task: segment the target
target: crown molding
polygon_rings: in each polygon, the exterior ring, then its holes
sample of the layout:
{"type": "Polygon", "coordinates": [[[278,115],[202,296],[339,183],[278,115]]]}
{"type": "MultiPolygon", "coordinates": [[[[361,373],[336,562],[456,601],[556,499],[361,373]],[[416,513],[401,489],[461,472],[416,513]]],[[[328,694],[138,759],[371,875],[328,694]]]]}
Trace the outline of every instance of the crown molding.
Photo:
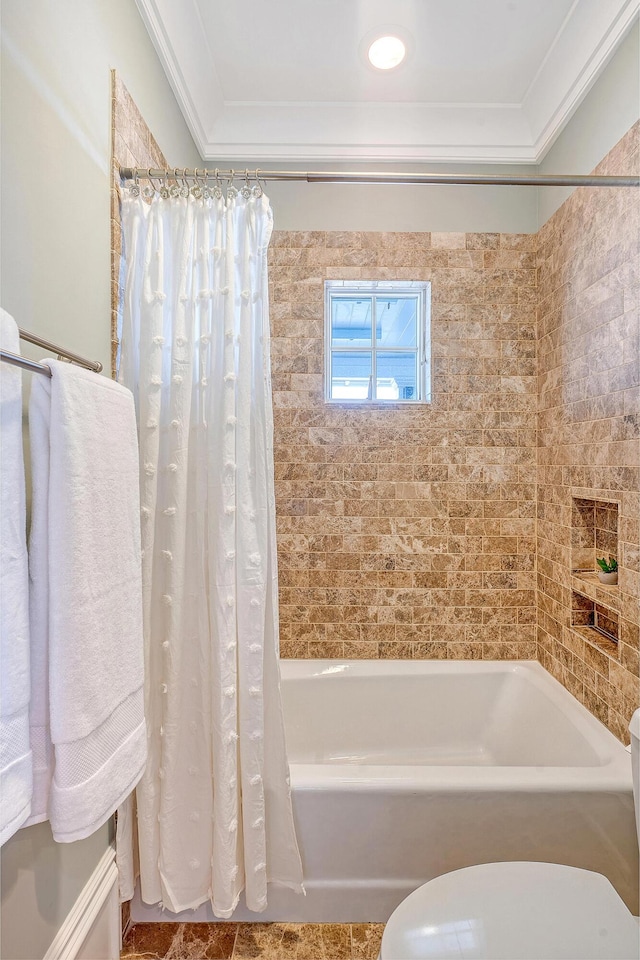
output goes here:
{"type": "Polygon", "coordinates": [[[306,144],[292,143],[276,147],[271,143],[239,143],[229,142],[221,146],[218,142],[204,146],[203,161],[227,161],[240,159],[252,166],[275,162],[316,162],[330,160],[341,163],[349,161],[360,163],[375,162],[405,162],[484,164],[517,164],[530,165],[536,162],[531,148],[519,148],[501,145],[481,146],[440,145],[427,150],[411,145],[388,149],[381,148],[377,145],[369,144],[347,149],[342,145],[325,144],[319,147],[310,147],[306,144]]]}
{"type": "Polygon", "coordinates": [[[533,132],[533,151],[536,164],[541,161],[600,75],[622,41],[638,21],[640,13],[640,0],[619,0],[605,4],[598,0],[581,0],[581,4],[575,3],[524,98],[522,106],[533,132]]]}
{"type": "Polygon", "coordinates": [[[244,159],[248,162],[290,161],[416,161],[539,164],[638,17],[640,0],[575,0],[521,103],[505,104],[261,102],[223,101],[222,88],[196,0],[135,0],[199,152],[204,160],[244,159]]]}
{"type": "Polygon", "coordinates": [[[223,104],[222,90],[196,0],[182,0],[178,3],[167,0],[134,0],[149,34],[196,146],[201,153],[223,104]]]}
{"type": "Polygon", "coordinates": [[[296,160],[392,161],[501,162],[534,163],[530,127],[520,107],[509,104],[493,106],[466,104],[451,105],[404,103],[316,103],[242,104],[225,105],[216,122],[211,141],[203,145],[204,160],[244,158],[249,162],[296,160]]]}

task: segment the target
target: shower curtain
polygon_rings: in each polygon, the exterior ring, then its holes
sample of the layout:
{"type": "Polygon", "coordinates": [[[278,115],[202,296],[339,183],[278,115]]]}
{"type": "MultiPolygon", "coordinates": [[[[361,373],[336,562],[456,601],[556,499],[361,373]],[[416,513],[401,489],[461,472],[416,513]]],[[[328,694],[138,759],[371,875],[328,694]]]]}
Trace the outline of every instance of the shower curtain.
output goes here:
{"type": "Polygon", "coordinates": [[[136,794],[137,824],[131,806],[120,814],[119,859],[125,889],[133,887],[133,850],[137,843],[142,899],[177,912],[210,901],[216,917],[230,917],[243,890],[249,910],[264,911],[270,880],[302,892],[302,872],[292,814],[280,692],[267,274],[266,259],[272,226],[270,203],[259,187],[228,188],[226,199],[219,188],[140,188],[135,184],[125,189],[122,202],[124,298],[119,379],[134,392],[139,425],[146,682],[145,710],[149,735],[149,762],[136,794]]]}

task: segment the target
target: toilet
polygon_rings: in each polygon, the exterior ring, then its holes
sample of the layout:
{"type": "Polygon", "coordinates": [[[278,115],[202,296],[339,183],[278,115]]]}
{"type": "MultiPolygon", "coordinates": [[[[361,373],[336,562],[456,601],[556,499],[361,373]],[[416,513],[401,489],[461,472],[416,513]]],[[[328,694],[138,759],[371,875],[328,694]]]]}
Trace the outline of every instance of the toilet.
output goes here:
{"type": "MultiPolygon", "coordinates": [[[[415,890],[395,909],[385,928],[378,960],[553,960],[637,960],[640,956],[640,920],[633,916],[608,880],[602,875],[586,870],[559,864],[536,862],[500,862],[468,867],[437,877],[415,890]]],[[[635,814],[640,838],[640,710],[636,710],[630,724],[635,814]]]]}

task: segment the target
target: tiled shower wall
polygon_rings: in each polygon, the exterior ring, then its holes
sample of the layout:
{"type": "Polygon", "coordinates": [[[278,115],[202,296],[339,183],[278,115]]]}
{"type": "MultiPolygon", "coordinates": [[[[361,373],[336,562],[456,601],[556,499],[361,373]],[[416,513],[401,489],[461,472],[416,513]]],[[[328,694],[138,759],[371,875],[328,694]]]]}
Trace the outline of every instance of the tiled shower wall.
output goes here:
{"type": "MultiPolygon", "coordinates": [[[[539,654],[542,664],[619,737],[628,742],[627,726],[630,715],[640,703],[638,677],[640,569],[639,527],[640,507],[640,359],[638,302],[640,213],[639,193],[628,189],[582,190],[576,191],[539,232],[539,445],[537,552],[538,558],[539,654]],[[588,631],[571,628],[572,595],[576,607],[575,587],[584,588],[572,575],[571,549],[579,559],[586,504],[595,503],[593,525],[597,556],[611,552],[616,542],[619,565],[619,587],[597,594],[618,617],[619,640],[617,646],[588,631]]],[[[640,125],[636,124],[596,169],[600,174],[639,173],[640,125]]]]}
{"type": "MultiPolygon", "coordinates": [[[[313,657],[541,658],[541,662],[620,737],[628,741],[626,722],[638,702],[638,636],[640,476],[639,428],[638,201],[630,190],[577,190],[536,236],[485,234],[274,233],[270,251],[272,345],[281,608],[282,656],[313,657]],[[323,279],[379,279],[432,280],[433,404],[414,408],[328,407],[323,402],[323,279]],[[573,518],[585,500],[617,506],[620,585],[611,594],[620,613],[618,648],[591,642],[594,634],[571,627],[571,608],[584,605],[572,589],[572,555],[582,543],[573,518]],[[538,610],[536,614],[536,555],[538,559],[538,610]],[[539,394],[539,447],[535,427],[539,394]]],[[[114,191],[112,204],[114,341],[120,247],[117,166],[167,166],[160,150],[124,86],[113,76],[114,191]]],[[[638,171],[638,124],[597,168],[602,173],[638,171]]]]}
{"type": "MultiPolygon", "coordinates": [[[[639,200],[630,189],[577,190],[536,235],[456,234],[274,233],[270,256],[282,653],[286,657],[517,658],[535,657],[618,736],[628,742],[627,722],[639,703],[640,475],[639,317],[638,310],[639,200]],[[407,279],[432,281],[433,402],[430,406],[386,409],[327,406],[323,402],[323,281],[327,279],[407,279]],[[572,611],[590,605],[574,591],[571,562],[581,535],[573,519],[584,500],[594,502],[594,517],[606,515],[606,538],[595,529],[595,544],[614,545],[611,517],[617,517],[616,543],[621,582],[607,592],[591,584],[587,591],[618,626],[617,646],[586,628],[572,628],[572,611]],[[534,644],[536,557],[539,626],[534,644]]],[[[597,173],[638,173],[640,128],[637,124],[598,166],[597,173]]]]}
{"type": "Polygon", "coordinates": [[[536,308],[535,235],[274,232],[270,250],[272,357],[280,590],[281,652],[285,657],[535,658],[536,308]],[[432,404],[417,406],[336,406],[323,403],[323,281],[327,279],[404,279],[432,281],[432,404]]]}

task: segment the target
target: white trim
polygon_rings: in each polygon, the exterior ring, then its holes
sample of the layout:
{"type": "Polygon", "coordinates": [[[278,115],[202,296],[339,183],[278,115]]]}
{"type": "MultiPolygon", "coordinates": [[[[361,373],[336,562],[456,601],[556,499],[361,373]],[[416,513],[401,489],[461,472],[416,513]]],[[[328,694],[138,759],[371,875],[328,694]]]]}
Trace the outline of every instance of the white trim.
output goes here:
{"type": "MultiPolygon", "coordinates": [[[[45,954],[43,960],[75,960],[101,910],[107,901],[118,881],[118,873],[115,863],[115,850],[110,846],[105,852],[45,954]]],[[[116,944],[120,942],[119,929],[115,939],[116,944]]]]}
{"type": "Polygon", "coordinates": [[[538,164],[600,75],[638,15],[640,0],[574,0],[520,103],[418,103],[261,101],[226,99],[197,0],[135,0],[201,156],[206,161],[240,160],[258,164],[280,160],[322,161],[328,159],[363,162],[412,160],[417,162],[538,164]]]}
{"type": "Polygon", "coordinates": [[[524,104],[527,100],[543,72],[562,35],[567,27],[577,8],[579,0],[573,0],[573,3],[560,26],[556,34],[545,55],[539,65],[522,98],[521,104],[524,104]]]}
{"type": "Polygon", "coordinates": [[[197,148],[202,155],[204,143],[211,137],[210,130],[222,105],[222,96],[219,79],[197,5],[190,0],[172,5],[170,0],[134,0],[197,148]]]}
{"type": "MultiPolygon", "coordinates": [[[[256,107],[262,110],[276,108],[289,108],[300,109],[301,103],[305,110],[311,107],[357,109],[363,107],[379,107],[382,103],[384,107],[397,110],[405,107],[406,101],[389,101],[363,100],[328,101],[322,100],[307,101],[285,100],[272,100],[268,101],[256,100],[224,100],[224,108],[256,107]]],[[[476,102],[456,101],[452,102],[436,101],[416,101],[411,101],[411,107],[445,111],[458,110],[521,110],[521,104],[517,102],[476,102]]]]}
{"type": "MultiPolygon", "coordinates": [[[[555,109],[548,102],[541,112],[549,118],[534,138],[533,151],[536,163],[540,163],[557,138],[600,76],[623,40],[638,18],[640,10],[640,0],[626,0],[616,18],[611,23],[597,46],[580,67],[576,65],[576,76],[555,109]]],[[[527,99],[530,95],[529,91],[523,102],[523,109],[528,113],[530,109],[527,99]]],[[[530,98],[535,99],[535,93],[530,98]]]]}
{"type": "Polygon", "coordinates": [[[538,162],[532,146],[490,145],[438,145],[434,146],[398,145],[384,147],[376,144],[340,145],[329,144],[315,145],[300,143],[277,144],[260,142],[228,142],[212,141],[199,148],[204,161],[210,162],[219,161],[216,165],[221,166],[222,161],[242,161],[242,167],[277,162],[301,162],[310,163],[328,161],[347,163],[384,162],[441,163],[515,164],[534,165],[538,162]]]}
{"type": "Polygon", "coordinates": [[[431,281],[392,280],[382,281],[366,281],[324,280],[324,325],[325,337],[324,350],[325,354],[324,371],[324,402],[329,405],[377,407],[375,408],[431,404],[431,339],[430,335],[431,321],[431,281]],[[377,355],[390,351],[412,353],[416,354],[416,377],[417,395],[414,399],[344,398],[332,398],[332,366],[333,354],[341,352],[366,353],[371,355],[370,383],[377,381],[376,363],[377,355]],[[398,298],[416,300],[417,305],[416,322],[417,342],[415,347],[378,347],[373,333],[376,322],[376,298],[383,298],[385,294],[398,298]],[[332,339],[332,300],[339,297],[370,299],[372,304],[371,319],[371,344],[355,347],[334,347],[332,339]]]}

